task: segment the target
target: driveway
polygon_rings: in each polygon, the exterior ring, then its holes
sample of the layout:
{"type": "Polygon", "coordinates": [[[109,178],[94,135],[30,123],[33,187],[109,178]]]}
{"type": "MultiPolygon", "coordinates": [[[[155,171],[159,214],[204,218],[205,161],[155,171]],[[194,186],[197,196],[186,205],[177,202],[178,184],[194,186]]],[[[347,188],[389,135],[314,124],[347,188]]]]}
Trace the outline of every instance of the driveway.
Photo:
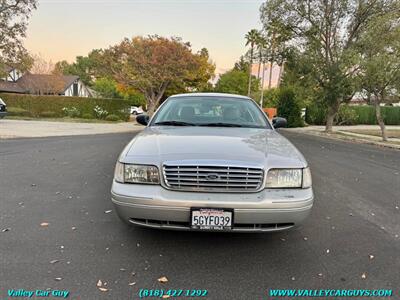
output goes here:
{"type": "Polygon", "coordinates": [[[142,126],[138,126],[133,123],[126,122],[116,123],[85,123],[63,122],[41,121],[12,120],[2,119],[0,122],[0,138],[12,138],[35,137],[62,136],[89,135],[110,133],[131,132],[134,130],[140,130],[142,126]]]}
{"type": "Polygon", "coordinates": [[[126,226],[117,219],[110,200],[110,190],[114,164],[121,149],[135,133],[126,133],[85,136],[6,140],[0,140],[0,298],[6,298],[8,289],[49,289],[69,290],[71,299],[139,299],[139,289],[197,289],[208,290],[208,299],[273,299],[266,296],[268,289],[394,289],[394,299],[399,299],[400,275],[400,198],[400,151],[331,140],[286,131],[285,135],[304,153],[312,168],[316,200],[311,216],[301,228],[292,231],[270,234],[233,234],[160,231],[126,226]],[[102,292],[96,285],[100,279],[104,287],[102,292]],[[168,283],[157,282],[163,276],[167,277],[168,283]]]}

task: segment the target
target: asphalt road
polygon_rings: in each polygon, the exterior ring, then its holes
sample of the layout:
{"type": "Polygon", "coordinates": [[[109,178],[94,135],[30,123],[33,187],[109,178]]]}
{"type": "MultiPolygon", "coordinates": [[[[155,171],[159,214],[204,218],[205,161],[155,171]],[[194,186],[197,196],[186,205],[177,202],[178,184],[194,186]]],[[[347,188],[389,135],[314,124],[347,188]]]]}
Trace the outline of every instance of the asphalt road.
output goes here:
{"type": "Polygon", "coordinates": [[[70,291],[70,299],[138,299],[138,289],[208,289],[208,299],[271,299],[266,296],[269,289],[393,289],[396,295],[391,299],[400,299],[400,151],[361,145],[290,133],[284,133],[304,154],[312,168],[316,200],[312,215],[302,227],[292,231],[270,234],[237,234],[173,232],[128,227],[119,221],[113,209],[109,193],[115,161],[120,151],[135,133],[123,134],[7,140],[0,140],[0,299],[6,299],[8,289],[36,290],[50,288],[70,291]],[[101,292],[96,285],[100,278],[108,291],[101,292]],[[169,281],[163,285],[156,280],[165,275],[169,281]],[[49,226],[40,226],[44,221],[49,226]]]}

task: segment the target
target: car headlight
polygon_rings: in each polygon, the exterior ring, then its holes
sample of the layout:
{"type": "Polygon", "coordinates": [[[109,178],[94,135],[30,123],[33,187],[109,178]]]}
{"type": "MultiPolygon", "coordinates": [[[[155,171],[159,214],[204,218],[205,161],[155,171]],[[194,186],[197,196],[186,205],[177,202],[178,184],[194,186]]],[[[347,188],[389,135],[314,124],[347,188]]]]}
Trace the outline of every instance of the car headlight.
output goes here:
{"type": "Polygon", "coordinates": [[[266,183],[266,188],[307,188],[311,187],[312,182],[311,181],[311,173],[309,168],[305,168],[303,169],[272,169],[268,171],[266,183]]]}
{"type": "Polygon", "coordinates": [[[145,165],[125,164],[117,162],[115,169],[115,173],[114,177],[117,182],[124,183],[134,183],[155,184],[159,184],[160,180],[159,179],[159,174],[157,166],[145,165]]]}

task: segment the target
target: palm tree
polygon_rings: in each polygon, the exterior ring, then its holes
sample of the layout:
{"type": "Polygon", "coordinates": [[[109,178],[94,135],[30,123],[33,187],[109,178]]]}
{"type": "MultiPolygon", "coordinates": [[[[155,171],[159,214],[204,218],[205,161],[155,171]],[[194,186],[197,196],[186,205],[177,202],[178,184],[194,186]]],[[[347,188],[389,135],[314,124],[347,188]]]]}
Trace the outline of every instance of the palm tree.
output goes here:
{"type": "Polygon", "coordinates": [[[252,29],[245,35],[246,41],[246,46],[249,45],[250,45],[251,48],[250,53],[250,58],[249,73],[248,92],[248,96],[250,96],[251,88],[251,78],[252,74],[251,74],[253,59],[254,48],[258,40],[260,34],[258,30],[254,29],[252,29]]]}
{"type": "Polygon", "coordinates": [[[258,51],[258,73],[257,78],[261,78],[260,77],[261,66],[262,64],[264,52],[267,46],[267,41],[265,37],[265,36],[260,33],[257,40],[256,44],[258,51]]]}

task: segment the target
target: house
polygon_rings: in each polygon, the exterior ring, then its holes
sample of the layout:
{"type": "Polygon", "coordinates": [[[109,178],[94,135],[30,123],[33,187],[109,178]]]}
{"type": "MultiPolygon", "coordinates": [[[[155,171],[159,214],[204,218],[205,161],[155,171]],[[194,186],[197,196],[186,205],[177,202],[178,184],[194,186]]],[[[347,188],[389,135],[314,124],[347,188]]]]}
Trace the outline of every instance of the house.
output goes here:
{"type": "Polygon", "coordinates": [[[39,74],[33,74],[28,72],[23,74],[14,68],[6,67],[4,71],[5,75],[0,80],[0,92],[40,95],[57,95],[64,96],[87,97],[91,97],[93,96],[89,88],[85,86],[78,76],[72,75],[39,74]]]}

